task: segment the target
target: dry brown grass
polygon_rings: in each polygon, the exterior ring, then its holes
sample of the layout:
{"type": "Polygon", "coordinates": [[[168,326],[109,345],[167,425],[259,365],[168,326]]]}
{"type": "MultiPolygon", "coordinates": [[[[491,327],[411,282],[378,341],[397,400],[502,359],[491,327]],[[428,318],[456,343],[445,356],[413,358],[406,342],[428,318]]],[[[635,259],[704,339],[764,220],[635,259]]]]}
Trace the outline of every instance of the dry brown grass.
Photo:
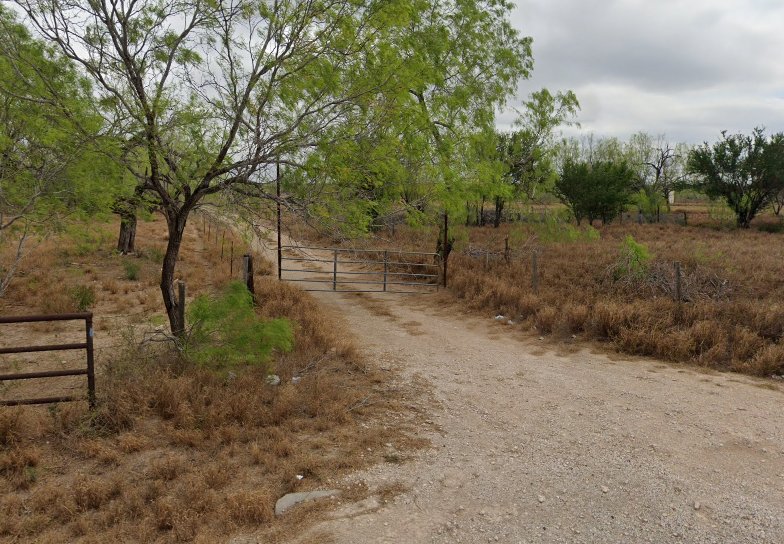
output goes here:
{"type": "MultiPolygon", "coordinates": [[[[48,241],[35,251],[0,311],[11,313],[40,312],[56,292],[39,269],[45,263],[57,283],[90,281],[97,291],[96,314],[108,324],[106,336],[99,335],[99,409],[91,415],[81,403],[53,407],[0,408],[0,538],[18,542],[216,542],[240,531],[264,529],[270,542],[280,541],[284,522],[273,519],[274,502],[284,493],[331,485],[343,472],[383,460],[384,443],[419,446],[422,442],[407,438],[401,426],[386,426],[382,418],[396,407],[387,374],[365,365],[337,319],[326,315],[313,298],[266,275],[273,268],[257,259],[256,291],[260,315],[289,318],[295,326],[296,347],[291,353],[276,356],[275,371],[283,379],[280,387],[266,386],[261,369],[247,368],[223,375],[186,364],[172,348],[158,344],[140,346],[136,340],[152,315],[158,312],[156,239],[162,238],[163,225],[158,221],[140,224],[139,241],[141,251],[139,280],[125,280],[121,257],[111,254],[112,241],[107,235],[92,256],[81,255],[78,275],[66,263],[77,261],[66,239],[48,241]],[[119,318],[130,312],[141,316],[137,321],[119,318]]],[[[213,290],[229,279],[228,252],[224,241],[224,258],[219,257],[222,237],[207,239],[198,219],[188,231],[179,270],[188,283],[190,296],[213,290]]],[[[11,341],[64,333],[50,330],[15,332],[11,341]]],[[[235,278],[244,246],[235,238],[235,278]]],[[[295,524],[308,522],[304,516],[292,515],[295,524]]]]}
{"type": "MultiPolygon", "coordinates": [[[[780,235],[754,231],[720,231],[701,228],[652,225],[612,225],[601,229],[601,240],[592,242],[565,242],[540,245],[529,243],[527,250],[538,249],[539,294],[531,295],[531,254],[524,251],[507,264],[501,259],[494,260],[488,270],[478,264],[477,259],[463,254],[456,254],[451,263],[450,290],[473,309],[496,311],[524,321],[527,326],[543,334],[575,334],[611,342],[622,352],[763,376],[784,375],[784,358],[775,359],[781,353],[784,315],[780,302],[784,293],[780,267],[784,253],[780,235]],[[628,234],[648,246],[654,257],[648,277],[619,283],[608,272],[617,260],[622,240],[628,234]],[[679,307],[672,297],[674,281],[673,261],[681,262],[690,300],[679,307]]],[[[471,229],[470,237],[471,246],[501,248],[510,226],[499,229],[471,229]]]]}
{"type": "MultiPolygon", "coordinates": [[[[601,237],[598,241],[541,242],[535,226],[505,224],[500,229],[452,227],[457,237],[457,248],[450,258],[449,289],[469,310],[505,315],[525,330],[557,338],[574,335],[580,338],[608,342],[621,352],[766,377],[784,375],[784,282],[781,273],[784,252],[783,235],[755,229],[745,231],[733,230],[717,219],[716,212],[704,207],[687,210],[690,220],[708,227],[664,225],[615,224],[599,228],[601,237]],[[648,274],[641,280],[614,281],[611,271],[619,256],[621,243],[628,234],[647,246],[654,257],[648,274]],[[688,301],[680,306],[674,301],[674,261],[681,261],[688,301]],[[531,286],[531,252],[538,251],[539,291],[534,293],[531,286]],[[508,264],[503,258],[505,237],[511,239],[512,259],[508,264]]],[[[398,228],[394,234],[385,231],[375,238],[351,243],[356,246],[433,251],[438,230],[398,228]]],[[[777,218],[763,216],[754,223],[759,228],[779,222],[777,218]]]]}

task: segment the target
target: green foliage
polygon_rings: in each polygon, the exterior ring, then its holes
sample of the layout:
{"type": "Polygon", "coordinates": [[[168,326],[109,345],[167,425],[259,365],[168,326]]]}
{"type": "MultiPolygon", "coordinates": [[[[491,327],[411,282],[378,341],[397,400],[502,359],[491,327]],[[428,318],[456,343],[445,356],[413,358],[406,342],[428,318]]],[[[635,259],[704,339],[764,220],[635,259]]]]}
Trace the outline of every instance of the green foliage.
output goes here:
{"type": "Polygon", "coordinates": [[[75,287],[71,291],[71,298],[76,304],[79,311],[83,312],[88,310],[95,305],[96,298],[96,294],[93,286],[80,285],[75,287]]]}
{"type": "Polygon", "coordinates": [[[224,292],[214,297],[201,296],[191,303],[188,314],[189,320],[194,325],[185,350],[186,357],[198,364],[215,369],[225,369],[241,365],[264,366],[268,364],[270,355],[276,350],[287,352],[293,348],[294,337],[291,324],[286,319],[262,320],[254,311],[252,296],[242,282],[232,282],[226,288],[224,292]]]}
{"type": "Polygon", "coordinates": [[[615,266],[614,273],[615,280],[624,279],[640,279],[644,277],[648,270],[652,257],[646,245],[638,242],[630,235],[627,235],[620,247],[620,254],[615,266]]]}
{"type": "Polygon", "coordinates": [[[148,248],[144,252],[144,256],[154,263],[159,264],[163,262],[165,256],[165,252],[160,248],[153,246],[148,248]]]}
{"type": "Polygon", "coordinates": [[[589,225],[584,227],[576,226],[557,217],[558,216],[548,214],[542,222],[533,224],[525,230],[534,234],[539,242],[545,244],[589,242],[598,241],[601,236],[598,230],[589,225]]]}
{"type": "Polygon", "coordinates": [[[457,218],[467,201],[479,194],[494,197],[503,175],[495,154],[494,113],[516,89],[518,80],[527,77],[532,67],[531,40],[522,36],[509,24],[510,4],[504,0],[424,0],[415,2],[383,2],[374,4],[372,51],[356,66],[375,90],[362,96],[360,107],[343,124],[324,134],[323,141],[308,158],[305,171],[297,181],[295,193],[312,200],[315,188],[321,188],[318,202],[312,202],[312,212],[319,220],[332,222],[351,235],[374,231],[392,216],[403,217],[408,222],[419,222],[433,203],[457,218]]]}
{"type": "Polygon", "coordinates": [[[123,267],[126,280],[137,281],[139,278],[140,267],[139,264],[131,260],[127,259],[123,261],[123,267]]]}
{"type": "Polygon", "coordinates": [[[547,187],[555,178],[556,174],[552,159],[556,148],[553,140],[555,131],[559,126],[577,125],[573,120],[580,108],[576,95],[570,91],[553,94],[546,88],[531,94],[515,124],[520,129],[509,133],[498,133],[497,151],[499,160],[504,166],[503,181],[513,188],[511,196],[527,196],[532,199],[537,187],[547,187]]]}
{"type": "Polygon", "coordinates": [[[119,170],[105,159],[109,143],[100,134],[102,122],[91,94],[90,86],[71,62],[42,41],[34,39],[23,26],[17,23],[14,13],[0,5],[0,124],[4,127],[0,134],[0,211],[8,214],[21,213],[44,229],[53,214],[63,211],[82,211],[90,215],[106,210],[106,202],[111,196],[119,170]]]}
{"type": "Polygon", "coordinates": [[[631,190],[634,179],[634,173],[625,161],[602,161],[594,163],[567,159],[555,184],[555,191],[560,200],[570,208],[578,224],[586,217],[591,223],[596,219],[600,219],[606,224],[612,221],[625,207],[630,200],[631,190]]]}
{"type": "Polygon", "coordinates": [[[753,218],[774,200],[775,196],[784,188],[784,133],[779,133],[767,138],[763,130],[758,128],[751,135],[722,133],[722,139],[711,146],[707,143],[689,152],[688,169],[696,178],[691,182],[693,187],[706,193],[710,198],[723,198],[735,214],[737,227],[748,228],[753,218]]]}
{"type": "MultiPolygon", "coordinates": [[[[469,247],[470,235],[469,229],[463,225],[459,224],[451,224],[449,230],[450,238],[453,238],[453,251],[464,251],[469,247]]],[[[440,230],[439,236],[443,238],[443,230],[440,230]]]]}
{"type": "Polygon", "coordinates": [[[667,209],[668,204],[662,193],[655,191],[652,187],[639,190],[632,198],[632,202],[635,207],[650,220],[654,219],[659,211],[667,209]]]}
{"type": "Polygon", "coordinates": [[[74,242],[74,251],[77,256],[82,257],[94,254],[111,239],[109,233],[105,230],[104,226],[96,223],[89,223],[75,222],[70,224],[66,228],[66,236],[74,242]]]}
{"type": "Polygon", "coordinates": [[[717,267],[726,267],[728,262],[727,256],[723,251],[712,248],[709,244],[698,242],[693,246],[692,257],[695,263],[706,266],[717,267]]]}
{"type": "Polygon", "coordinates": [[[734,222],[736,223],[737,218],[734,211],[730,208],[724,200],[710,200],[707,204],[707,210],[708,216],[712,221],[717,223],[722,227],[731,227],[734,222]]]}

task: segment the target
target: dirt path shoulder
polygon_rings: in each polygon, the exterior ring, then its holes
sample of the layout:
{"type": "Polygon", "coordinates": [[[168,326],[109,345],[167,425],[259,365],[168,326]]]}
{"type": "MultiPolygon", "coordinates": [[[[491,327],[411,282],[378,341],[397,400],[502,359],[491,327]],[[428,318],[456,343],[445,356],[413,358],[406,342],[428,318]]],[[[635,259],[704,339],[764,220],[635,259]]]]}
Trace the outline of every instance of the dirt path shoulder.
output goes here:
{"type": "Polygon", "coordinates": [[[335,543],[364,543],[595,542],[784,543],[784,394],[772,384],[732,374],[708,374],[649,361],[618,360],[586,349],[563,356],[534,339],[510,333],[490,316],[481,318],[458,315],[454,307],[431,300],[389,296],[317,293],[322,302],[344,316],[368,359],[384,367],[399,369],[406,379],[430,383],[438,404],[423,433],[431,439],[434,447],[403,463],[387,463],[353,477],[376,489],[399,483],[407,490],[386,503],[380,500],[345,506],[296,542],[331,539],[335,543]]]}

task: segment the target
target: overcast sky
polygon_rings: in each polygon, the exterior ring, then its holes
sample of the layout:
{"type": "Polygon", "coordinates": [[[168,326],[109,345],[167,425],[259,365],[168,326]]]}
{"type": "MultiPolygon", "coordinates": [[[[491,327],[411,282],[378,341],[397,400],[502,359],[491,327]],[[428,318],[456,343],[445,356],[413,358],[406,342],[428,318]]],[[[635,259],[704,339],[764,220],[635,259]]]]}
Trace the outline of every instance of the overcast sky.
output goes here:
{"type": "MultiPolygon", "coordinates": [[[[517,7],[512,16],[513,25],[525,35],[532,36],[535,68],[531,78],[520,85],[516,104],[534,90],[547,86],[551,91],[570,89],[576,92],[582,107],[579,120],[584,132],[623,137],[642,129],[653,134],[665,134],[673,140],[697,143],[716,140],[722,130],[750,132],[755,126],[765,126],[769,132],[784,131],[784,0],[515,0],[517,7]]],[[[499,116],[499,126],[506,129],[516,114],[508,111],[499,116]]]]}

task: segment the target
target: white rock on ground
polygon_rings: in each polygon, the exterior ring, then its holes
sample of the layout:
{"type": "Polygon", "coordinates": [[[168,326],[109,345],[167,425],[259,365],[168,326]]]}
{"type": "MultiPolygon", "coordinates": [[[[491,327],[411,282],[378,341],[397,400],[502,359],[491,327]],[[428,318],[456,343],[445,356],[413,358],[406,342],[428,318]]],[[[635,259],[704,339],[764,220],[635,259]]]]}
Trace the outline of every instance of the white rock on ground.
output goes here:
{"type": "Polygon", "coordinates": [[[283,496],[276,502],[275,511],[275,516],[280,516],[293,507],[301,503],[308,501],[316,500],[324,498],[333,497],[340,495],[340,490],[321,490],[323,491],[318,491],[291,493],[283,496]]]}

